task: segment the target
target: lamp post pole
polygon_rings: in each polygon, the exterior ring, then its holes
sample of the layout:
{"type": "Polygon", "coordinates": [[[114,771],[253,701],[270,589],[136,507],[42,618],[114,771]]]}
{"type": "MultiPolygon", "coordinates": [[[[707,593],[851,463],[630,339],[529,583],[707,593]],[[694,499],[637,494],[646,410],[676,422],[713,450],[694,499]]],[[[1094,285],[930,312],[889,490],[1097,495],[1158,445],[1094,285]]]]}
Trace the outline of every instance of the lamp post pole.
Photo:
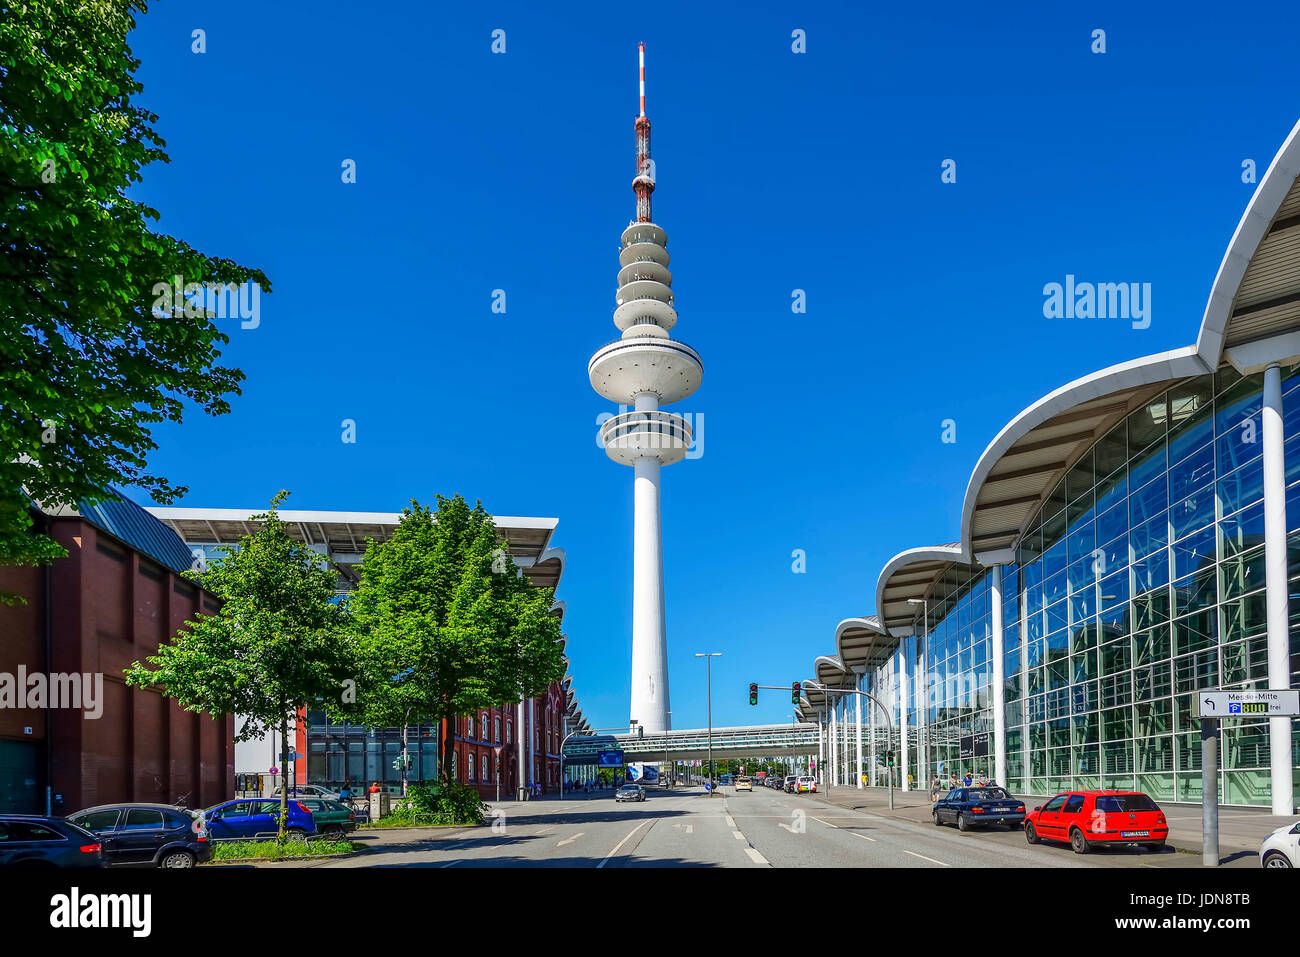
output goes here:
{"type": "Polygon", "coordinates": [[[711,658],[721,656],[721,653],[697,653],[694,657],[706,659],[706,687],[708,731],[707,745],[708,757],[708,774],[707,779],[709,787],[706,791],[711,798],[715,790],[713,782],[712,736],[711,723],[711,658]]]}
{"type": "MultiPolygon", "coordinates": [[[[893,730],[892,717],[884,706],[870,693],[856,689],[834,689],[818,684],[812,685],[826,695],[833,694],[852,694],[864,697],[878,706],[885,715],[891,739],[893,730]]],[[[889,773],[889,809],[894,811],[894,791],[892,773],[889,773]]]]}

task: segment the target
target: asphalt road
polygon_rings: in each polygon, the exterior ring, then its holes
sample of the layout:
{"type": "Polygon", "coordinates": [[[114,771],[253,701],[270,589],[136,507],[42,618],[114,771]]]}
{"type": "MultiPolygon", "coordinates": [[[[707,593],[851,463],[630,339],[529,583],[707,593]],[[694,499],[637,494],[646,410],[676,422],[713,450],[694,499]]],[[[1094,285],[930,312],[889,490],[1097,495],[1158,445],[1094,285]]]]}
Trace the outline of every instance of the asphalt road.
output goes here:
{"type": "Polygon", "coordinates": [[[496,805],[488,827],[448,830],[361,831],[357,839],[371,847],[366,853],[344,859],[302,863],[294,866],[351,867],[913,867],[937,869],[975,867],[1199,867],[1199,856],[1174,851],[1152,852],[1139,849],[1110,849],[1077,856],[1064,845],[1028,845],[1020,829],[963,832],[832,805],[813,795],[790,795],[764,788],[738,793],[728,786],[710,798],[702,790],[650,791],[645,803],[615,803],[608,791],[597,797],[584,796],[496,805]]]}

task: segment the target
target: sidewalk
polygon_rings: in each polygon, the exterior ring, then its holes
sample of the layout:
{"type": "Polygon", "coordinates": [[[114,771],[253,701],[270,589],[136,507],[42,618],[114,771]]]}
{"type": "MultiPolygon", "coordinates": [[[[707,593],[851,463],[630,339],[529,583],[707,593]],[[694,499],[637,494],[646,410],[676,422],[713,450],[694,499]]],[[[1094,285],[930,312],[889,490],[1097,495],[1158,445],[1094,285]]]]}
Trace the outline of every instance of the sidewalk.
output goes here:
{"type": "MultiPolygon", "coordinates": [[[[928,791],[894,791],[895,811],[888,809],[888,789],[881,787],[859,789],[849,786],[820,786],[815,798],[832,805],[918,823],[931,823],[931,804],[928,791]]],[[[1256,856],[1265,838],[1279,826],[1295,824],[1300,817],[1275,816],[1263,809],[1232,807],[1219,809],[1219,849],[1221,862],[1247,855],[1256,856]]],[[[1179,804],[1160,802],[1170,827],[1168,844],[1180,851],[1200,856],[1202,850],[1201,806],[1197,804],[1179,804]]],[[[1048,795],[1016,795],[1016,799],[1024,802],[1028,811],[1046,802],[1048,795]]]]}

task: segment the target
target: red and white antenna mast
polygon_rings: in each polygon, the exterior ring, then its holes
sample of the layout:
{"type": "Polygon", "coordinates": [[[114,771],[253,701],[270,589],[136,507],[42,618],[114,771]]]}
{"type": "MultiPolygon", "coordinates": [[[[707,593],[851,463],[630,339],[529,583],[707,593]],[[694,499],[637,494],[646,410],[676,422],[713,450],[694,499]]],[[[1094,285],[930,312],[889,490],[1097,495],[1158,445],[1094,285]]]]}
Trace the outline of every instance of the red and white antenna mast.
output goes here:
{"type": "Polygon", "coordinates": [[[637,173],[633,185],[637,199],[636,204],[637,222],[652,222],[651,205],[651,196],[655,188],[650,141],[650,123],[645,111],[645,44],[639,43],[640,112],[635,123],[637,150],[637,173]]]}

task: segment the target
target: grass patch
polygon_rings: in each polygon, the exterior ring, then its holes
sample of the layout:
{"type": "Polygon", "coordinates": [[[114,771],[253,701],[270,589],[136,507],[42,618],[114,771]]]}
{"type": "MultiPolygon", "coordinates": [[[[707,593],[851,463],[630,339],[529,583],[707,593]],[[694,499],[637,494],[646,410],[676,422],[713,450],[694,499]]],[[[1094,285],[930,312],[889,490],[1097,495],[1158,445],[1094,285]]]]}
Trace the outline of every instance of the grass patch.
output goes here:
{"type": "Polygon", "coordinates": [[[361,849],[365,846],[345,839],[340,840],[310,839],[305,841],[292,841],[280,844],[274,841],[228,841],[215,843],[213,861],[278,860],[350,853],[361,849]]]}
{"type": "Polygon", "coordinates": [[[408,806],[399,805],[391,814],[379,820],[361,824],[362,829],[385,829],[418,826],[458,826],[451,812],[438,812],[420,811],[408,806]]]}

